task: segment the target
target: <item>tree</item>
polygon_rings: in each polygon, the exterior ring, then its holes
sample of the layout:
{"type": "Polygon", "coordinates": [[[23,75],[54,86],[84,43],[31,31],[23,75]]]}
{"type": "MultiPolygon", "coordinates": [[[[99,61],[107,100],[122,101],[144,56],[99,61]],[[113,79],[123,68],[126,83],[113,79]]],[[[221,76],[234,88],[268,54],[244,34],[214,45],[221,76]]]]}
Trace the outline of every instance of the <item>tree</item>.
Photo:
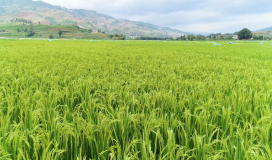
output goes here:
{"type": "Polygon", "coordinates": [[[188,41],[194,41],[195,37],[193,34],[192,35],[188,35],[188,41]]]}
{"type": "Polygon", "coordinates": [[[252,33],[249,29],[245,28],[243,29],[239,32],[238,33],[238,37],[240,40],[244,39],[248,39],[252,38],[252,33]]]}
{"type": "Polygon", "coordinates": [[[39,34],[40,37],[42,37],[42,34],[39,34]]]}
{"type": "Polygon", "coordinates": [[[62,29],[61,31],[60,29],[58,33],[61,38],[63,33],[62,31],[62,29]]]}
{"type": "Polygon", "coordinates": [[[184,34],[185,35],[181,36],[181,40],[186,40],[186,35],[184,34]]]}
{"type": "Polygon", "coordinates": [[[17,32],[20,32],[20,30],[21,29],[17,28],[17,32]]]}
{"type": "Polygon", "coordinates": [[[53,39],[53,35],[51,35],[53,34],[49,35],[49,39],[53,39]]]}
{"type": "Polygon", "coordinates": [[[187,35],[188,42],[190,39],[190,35],[187,35]]]}
{"type": "Polygon", "coordinates": [[[89,32],[92,33],[92,29],[89,29],[89,32]]]}
{"type": "Polygon", "coordinates": [[[193,37],[197,40],[205,40],[205,36],[204,35],[200,35],[200,34],[196,36],[193,37]]]}
{"type": "Polygon", "coordinates": [[[32,26],[29,31],[28,29],[28,31],[26,35],[28,37],[34,36],[35,34],[35,32],[32,26]]]}
{"type": "Polygon", "coordinates": [[[214,41],[216,39],[216,35],[214,35],[213,38],[214,41]]]}
{"type": "Polygon", "coordinates": [[[222,35],[220,35],[220,39],[223,40],[224,38],[224,36],[222,35]]]}
{"type": "Polygon", "coordinates": [[[192,33],[192,35],[188,35],[187,37],[188,41],[192,41],[196,38],[195,37],[192,33]]]}
{"type": "Polygon", "coordinates": [[[40,21],[39,24],[40,26],[40,21]]]}

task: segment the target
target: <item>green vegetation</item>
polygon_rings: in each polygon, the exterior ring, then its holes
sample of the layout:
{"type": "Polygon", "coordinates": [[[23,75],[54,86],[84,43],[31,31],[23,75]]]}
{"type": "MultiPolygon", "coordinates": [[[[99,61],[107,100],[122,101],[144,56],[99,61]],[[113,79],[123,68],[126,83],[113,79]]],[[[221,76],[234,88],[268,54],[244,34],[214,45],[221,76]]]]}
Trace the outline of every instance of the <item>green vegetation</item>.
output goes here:
{"type": "Polygon", "coordinates": [[[165,37],[166,38],[158,37],[139,37],[135,39],[140,40],[173,40],[173,38],[169,38],[165,37]]]}
{"type": "Polygon", "coordinates": [[[60,29],[58,33],[61,38],[63,33],[62,31],[62,29],[61,31],[60,29]]]}
{"type": "Polygon", "coordinates": [[[79,39],[109,39],[107,35],[102,33],[94,33],[90,32],[93,30],[88,30],[80,28],[76,26],[66,25],[50,25],[30,24],[17,23],[19,22],[15,23],[4,23],[0,24],[0,37],[6,37],[11,38],[13,34],[14,39],[15,38],[48,38],[51,34],[56,38],[63,38],[70,39],[74,38],[79,39]]]}
{"type": "Polygon", "coordinates": [[[255,40],[263,40],[264,38],[264,36],[262,35],[255,35],[254,33],[253,38],[255,40]]]}
{"type": "Polygon", "coordinates": [[[0,159],[7,160],[28,160],[32,159],[51,160],[128,159],[156,160],[191,159],[197,160],[208,159],[225,159],[229,160],[238,159],[244,160],[271,159],[272,139],[272,116],[271,112],[272,98],[272,53],[270,44],[259,45],[252,43],[244,43],[229,45],[216,46],[206,43],[170,43],[126,41],[95,41],[91,42],[79,41],[43,41],[17,40],[9,41],[0,40],[0,138],[0,159]]]}
{"type": "Polygon", "coordinates": [[[253,32],[253,39],[256,40],[264,40],[262,39],[267,40],[271,40],[272,38],[272,31],[261,31],[257,32],[253,32]]]}
{"type": "Polygon", "coordinates": [[[125,40],[126,38],[126,36],[122,34],[121,35],[115,34],[113,35],[109,35],[107,36],[111,39],[118,40],[125,40]]]}
{"type": "Polygon", "coordinates": [[[245,39],[251,39],[252,37],[252,33],[249,29],[245,28],[243,29],[238,33],[238,37],[240,40],[245,39]]]}
{"type": "MultiPolygon", "coordinates": [[[[228,33],[224,34],[218,33],[214,33],[207,36],[205,37],[211,40],[233,40],[239,38],[237,37],[238,33],[239,32],[234,32],[236,33],[228,33]]],[[[195,39],[194,36],[193,39],[195,39]]]]}
{"type": "Polygon", "coordinates": [[[204,40],[207,38],[203,35],[188,35],[187,38],[187,40],[191,41],[196,40],[204,40]]]}
{"type": "Polygon", "coordinates": [[[31,26],[29,30],[25,29],[27,30],[26,36],[28,37],[31,37],[35,35],[36,34],[32,26],[31,26]]]}
{"type": "Polygon", "coordinates": [[[12,22],[22,22],[24,24],[32,24],[33,22],[29,20],[16,18],[9,21],[12,22]]]}
{"type": "Polygon", "coordinates": [[[49,35],[49,39],[54,39],[54,37],[51,33],[51,35],[49,35]]]}

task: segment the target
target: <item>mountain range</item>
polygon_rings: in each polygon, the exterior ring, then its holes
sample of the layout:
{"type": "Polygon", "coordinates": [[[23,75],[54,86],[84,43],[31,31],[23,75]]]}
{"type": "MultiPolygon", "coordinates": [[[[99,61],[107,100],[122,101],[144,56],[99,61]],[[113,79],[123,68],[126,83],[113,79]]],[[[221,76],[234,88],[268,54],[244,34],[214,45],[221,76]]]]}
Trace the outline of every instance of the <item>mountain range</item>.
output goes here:
{"type": "Polygon", "coordinates": [[[123,34],[129,36],[139,36],[162,37],[178,37],[184,34],[189,34],[179,30],[166,27],[160,27],[152,24],[136,21],[131,21],[123,19],[117,19],[113,17],[90,10],[76,9],[69,9],[62,7],[49,4],[42,1],[22,0],[0,0],[0,22],[5,23],[9,22],[14,19],[22,19],[31,21],[37,24],[37,23],[49,25],[76,25],[80,27],[85,29],[100,30],[109,34],[123,34]]]}

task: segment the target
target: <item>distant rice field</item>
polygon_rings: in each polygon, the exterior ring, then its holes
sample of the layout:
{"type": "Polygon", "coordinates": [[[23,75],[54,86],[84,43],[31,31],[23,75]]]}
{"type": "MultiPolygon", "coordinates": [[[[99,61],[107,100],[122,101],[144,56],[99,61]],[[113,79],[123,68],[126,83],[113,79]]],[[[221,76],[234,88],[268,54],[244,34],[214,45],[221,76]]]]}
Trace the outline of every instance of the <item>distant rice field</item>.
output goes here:
{"type": "Polygon", "coordinates": [[[241,160],[272,159],[272,57],[271,42],[265,42],[262,46],[257,42],[242,42],[231,44],[220,42],[221,46],[215,46],[210,43],[203,42],[197,43],[172,42],[166,43],[149,41],[145,42],[135,41],[51,41],[18,40],[12,41],[0,40],[0,160],[7,160],[150,160],[201,160],[212,159],[241,160]]]}

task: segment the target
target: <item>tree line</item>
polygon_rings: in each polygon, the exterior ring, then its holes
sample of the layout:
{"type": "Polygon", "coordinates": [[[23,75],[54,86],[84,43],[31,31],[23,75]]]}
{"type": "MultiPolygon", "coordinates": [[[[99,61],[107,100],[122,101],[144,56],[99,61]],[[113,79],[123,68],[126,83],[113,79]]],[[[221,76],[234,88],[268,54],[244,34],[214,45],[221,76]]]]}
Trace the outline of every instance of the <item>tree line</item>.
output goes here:
{"type": "Polygon", "coordinates": [[[26,28],[23,29],[17,28],[17,32],[25,32],[26,33],[25,36],[27,37],[31,37],[35,35],[36,33],[33,28],[33,27],[28,28],[30,29],[26,28]]]}
{"type": "Polygon", "coordinates": [[[122,34],[117,35],[119,34],[112,34],[107,36],[110,38],[116,40],[125,40],[126,38],[126,36],[122,34]]]}
{"type": "Polygon", "coordinates": [[[201,35],[195,35],[191,34],[186,36],[186,35],[181,36],[181,40],[193,41],[194,40],[203,40],[207,39],[214,40],[230,40],[234,38],[234,36],[238,36],[236,37],[240,40],[245,40],[243,39],[249,40],[247,39],[261,40],[265,39],[265,37],[261,35],[256,35],[252,33],[249,29],[245,28],[244,28],[238,32],[233,33],[221,34],[222,33],[211,34],[207,36],[201,35]]]}
{"type": "Polygon", "coordinates": [[[29,20],[17,18],[10,20],[10,22],[23,22],[23,26],[25,24],[33,24],[33,22],[29,20]]]}
{"type": "Polygon", "coordinates": [[[136,38],[136,40],[171,40],[174,38],[169,37],[171,38],[167,37],[147,37],[144,36],[136,38]]]}

